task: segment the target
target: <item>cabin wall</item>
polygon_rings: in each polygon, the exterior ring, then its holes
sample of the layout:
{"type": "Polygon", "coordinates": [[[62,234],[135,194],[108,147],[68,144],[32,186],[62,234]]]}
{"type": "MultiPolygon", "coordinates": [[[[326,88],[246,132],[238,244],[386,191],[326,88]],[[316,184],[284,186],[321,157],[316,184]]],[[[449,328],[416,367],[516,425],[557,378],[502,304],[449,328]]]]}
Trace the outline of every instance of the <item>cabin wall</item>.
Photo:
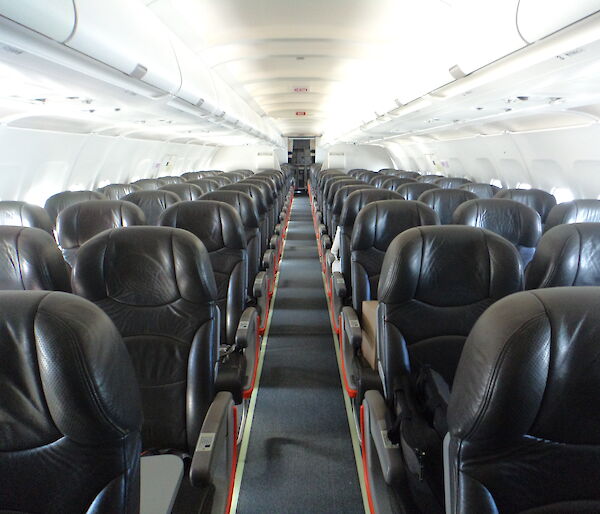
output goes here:
{"type": "Polygon", "coordinates": [[[317,147],[316,152],[316,163],[322,163],[323,169],[330,168],[352,169],[354,168],[379,169],[389,167],[393,165],[392,157],[388,151],[380,146],[370,145],[342,144],[337,144],[325,149],[317,147]]]}
{"type": "Polygon", "coordinates": [[[42,206],[50,195],[64,190],[93,189],[111,183],[130,182],[141,178],[180,174],[185,171],[207,169],[217,147],[192,145],[89,134],[79,134],[0,127],[0,178],[0,200],[22,200],[42,206]]]}
{"type": "Polygon", "coordinates": [[[218,148],[213,157],[210,163],[210,169],[219,169],[225,171],[230,171],[238,169],[245,169],[256,170],[262,168],[269,168],[280,169],[280,164],[287,161],[287,155],[284,150],[276,151],[272,146],[264,145],[247,145],[243,146],[231,146],[218,148]]]}

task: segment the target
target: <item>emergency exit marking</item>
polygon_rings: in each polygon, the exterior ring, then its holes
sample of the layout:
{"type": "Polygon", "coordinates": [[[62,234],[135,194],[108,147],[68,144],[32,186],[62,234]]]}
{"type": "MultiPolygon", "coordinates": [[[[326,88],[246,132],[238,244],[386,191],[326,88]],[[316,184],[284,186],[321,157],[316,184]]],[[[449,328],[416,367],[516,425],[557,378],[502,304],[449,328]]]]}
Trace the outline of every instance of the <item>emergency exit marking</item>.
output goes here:
{"type": "Polygon", "coordinates": [[[299,93],[306,93],[308,92],[308,88],[306,87],[295,87],[293,90],[294,92],[299,93]]]}
{"type": "Polygon", "coordinates": [[[296,111],[296,116],[306,116],[307,113],[304,111],[296,111]]]}

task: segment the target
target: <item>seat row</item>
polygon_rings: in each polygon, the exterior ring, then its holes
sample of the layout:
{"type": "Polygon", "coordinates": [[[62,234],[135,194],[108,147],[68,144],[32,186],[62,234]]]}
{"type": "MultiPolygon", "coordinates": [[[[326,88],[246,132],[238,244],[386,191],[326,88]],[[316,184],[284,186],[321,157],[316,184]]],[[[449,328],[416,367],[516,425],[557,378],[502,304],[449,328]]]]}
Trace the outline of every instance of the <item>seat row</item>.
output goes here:
{"type": "MultiPolygon", "coordinates": [[[[0,459],[0,475],[5,479],[9,465],[13,468],[10,491],[3,489],[2,507],[12,511],[82,512],[81,504],[97,506],[95,512],[138,512],[141,449],[142,490],[159,493],[158,503],[166,501],[165,512],[177,497],[161,493],[167,481],[175,493],[185,470],[193,487],[194,506],[215,512],[225,512],[231,497],[238,433],[243,423],[256,374],[261,333],[269,309],[249,292],[269,297],[265,271],[257,272],[253,289],[249,283],[249,240],[261,240],[255,202],[249,194],[229,187],[253,188],[251,180],[274,189],[272,205],[281,206],[281,234],[283,238],[291,201],[289,177],[280,171],[268,171],[226,186],[192,201],[177,201],[162,212],[158,226],[139,225],[145,214],[131,202],[120,200],[87,200],[60,210],[56,230],[60,243],[70,238],[78,244],[71,271],[51,235],[39,228],[0,225],[0,294],[3,356],[9,347],[16,349],[2,368],[3,382],[12,384],[3,394],[2,418],[15,420],[2,451],[11,453],[11,459],[0,459]],[[34,458],[45,459],[44,474],[25,471],[34,458]],[[47,480],[47,472],[69,485],[57,497],[58,484],[47,480]],[[36,415],[29,406],[49,404],[36,415]],[[35,353],[43,357],[44,366],[37,368],[35,353]],[[93,480],[81,485],[88,477],[93,462],[93,480]],[[43,389],[28,386],[41,381],[43,389]],[[14,473],[17,464],[23,467],[23,472],[14,473]],[[64,291],[53,293],[23,290],[64,291]],[[26,456],[18,451],[28,447],[26,456]],[[246,225],[241,218],[254,220],[246,225]]],[[[29,224],[24,208],[22,224],[29,224]]]]}
{"type": "MultiPolygon", "coordinates": [[[[366,480],[370,485],[372,509],[377,512],[443,512],[446,497],[453,505],[451,512],[493,512],[492,504],[501,505],[500,512],[522,512],[512,508],[521,502],[486,495],[478,500],[469,497],[480,493],[463,485],[465,477],[454,465],[463,458],[453,446],[448,451],[447,481],[444,490],[443,440],[450,428],[451,440],[457,443],[471,436],[455,428],[466,422],[460,415],[451,418],[451,409],[463,414],[481,397],[474,393],[468,380],[477,374],[479,391],[485,384],[477,346],[491,339],[498,345],[506,345],[509,334],[502,326],[511,307],[517,320],[523,305],[547,302],[555,311],[547,317],[559,316],[560,300],[540,288],[564,286],[600,285],[596,256],[600,243],[600,223],[558,224],[545,233],[523,279],[523,259],[513,243],[500,235],[478,226],[440,226],[438,214],[423,202],[404,200],[396,192],[370,188],[354,189],[345,199],[339,233],[340,271],[330,270],[329,292],[334,327],[339,334],[342,375],[362,437],[366,480]],[[489,308],[504,297],[520,292],[524,286],[535,293],[524,293],[495,310],[489,308]],[[470,377],[461,381],[458,362],[467,361],[462,375],[470,377]],[[479,317],[485,329],[473,329],[479,317]]],[[[590,326],[592,317],[586,302],[598,305],[600,291],[594,293],[564,292],[590,326]]],[[[318,205],[325,185],[312,178],[311,191],[316,235],[324,239],[318,205]]],[[[576,203],[560,207],[563,222],[579,221],[572,211],[580,211],[576,203]]],[[[489,417],[489,423],[510,424],[511,415],[505,412],[506,418],[489,417]]],[[[322,253],[324,273],[333,264],[330,253],[322,253]]],[[[531,501],[552,503],[538,490],[531,501]]],[[[484,199],[469,202],[512,202],[505,199],[484,199]]],[[[572,336],[560,334],[560,344],[567,344],[572,336]]],[[[520,367],[522,373],[534,373],[535,368],[520,367]]],[[[520,218],[504,220],[519,227],[520,218]]],[[[500,356],[487,354],[492,363],[500,356]]],[[[478,215],[485,220],[489,214],[484,211],[478,215]]],[[[532,309],[525,309],[526,316],[532,315],[532,309]]],[[[528,376],[520,384],[528,386],[528,376]]],[[[509,366],[520,366],[518,359],[509,366]]],[[[527,339],[527,330],[520,337],[527,339]]]]}

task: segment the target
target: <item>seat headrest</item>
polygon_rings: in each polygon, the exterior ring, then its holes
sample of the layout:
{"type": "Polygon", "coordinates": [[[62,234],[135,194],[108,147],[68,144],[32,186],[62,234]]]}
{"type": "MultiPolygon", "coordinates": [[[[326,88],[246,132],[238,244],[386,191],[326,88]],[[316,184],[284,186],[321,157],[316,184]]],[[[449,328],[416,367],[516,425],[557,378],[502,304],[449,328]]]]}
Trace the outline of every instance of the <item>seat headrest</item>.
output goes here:
{"type": "Polygon", "coordinates": [[[347,198],[341,213],[339,226],[343,228],[349,235],[351,231],[357,216],[362,208],[369,203],[380,200],[404,200],[403,196],[396,192],[374,188],[372,189],[362,189],[352,192],[347,198]]]}
{"type": "Polygon", "coordinates": [[[399,178],[408,178],[417,179],[422,175],[418,172],[410,171],[399,170],[401,171],[396,171],[393,175],[399,178]]]}
{"type": "Polygon", "coordinates": [[[460,189],[468,191],[476,194],[480,198],[492,198],[500,191],[499,187],[486,183],[466,183],[458,187],[460,189]]]}
{"type": "Polygon", "coordinates": [[[378,298],[382,303],[395,304],[416,300],[437,307],[451,307],[472,304],[486,298],[500,298],[522,287],[522,264],[518,253],[513,245],[494,233],[480,228],[449,225],[445,226],[425,226],[408,229],[397,236],[389,246],[384,259],[379,283],[378,298]]]}
{"type": "Polygon", "coordinates": [[[560,444],[593,445],[600,443],[600,404],[597,400],[600,389],[600,374],[596,365],[600,351],[600,325],[597,320],[600,309],[600,287],[551,288],[518,293],[498,301],[482,315],[473,328],[464,347],[452,389],[448,410],[448,426],[452,436],[471,441],[486,441],[491,444],[515,440],[524,435],[560,444]]]}
{"type": "Polygon", "coordinates": [[[432,208],[439,216],[441,224],[451,224],[453,213],[460,204],[470,200],[477,199],[477,196],[473,193],[457,189],[448,189],[431,189],[426,191],[419,196],[418,200],[432,208]]]}
{"type": "Polygon", "coordinates": [[[419,196],[426,191],[439,188],[436,185],[423,182],[409,182],[411,183],[406,183],[397,187],[395,190],[400,194],[407,200],[418,200],[419,196]]]}
{"type": "Polygon", "coordinates": [[[133,184],[110,184],[98,189],[98,191],[106,196],[110,200],[120,200],[123,196],[132,193],[143,189],[137,185],[133,184]]]}
{"type": "Polygon", "coordinates": [[[193,180],[189,180],[188,183],[195,185],[201,188],[205,193],[213,191],[220,188],[220,184],[218,181],[211,178],[207,177],[193,180]]]}
{"type": "Polygon", "coordinates": [[[161,185],[160,181],[157,179],[150,178],[146,179],[141,179],[131,183],[136,186],[141,190],[154,190],[158,189],[161,185]]]}
{"type": "Polygon", "coordinates": [[[161,186],[172,184],[182,183],[185,181],[182,177],[178,176],[164,176],[162,177],[158,177],[157,181],[158,180],[161,186]]]}
{"type": "Polygon", "coordinates": [[[348,196],[356,191],[374,189],[374,186],[359,181],[359,183],[355,184],[347,185],[345,184],[337,190],[334,196],[332,206],[332,213],[339,215],[342,211],[345,203],[348,196]]]}
{"type": "Polygon", "coordinates": [[[179,196],[172,192],[158,189],[160,190],[140,191],[132,193],[123,197],[122,200],[133,203],[139,207],[144,212],[146,219],[146,223],[150,225],[156,225],[161,214],[168,208],[181,200],[179,196]]]}
{"type": "Polygon", "coordinates": [[[526,289],[532,289],[563,286],[593,286],[600,285],[600,223],[577,223],[573,224],[559,225],[549,230],[542,236],[533,259],[526,268],[526,289]]]}
{"type": "Polygon", "coordinates": [[[163,213],[159,222],[161,226],[165,226],[183,229],[189,231],[201,240],[209,253],[223,248],[236,249],[246,249],[246,243],[243,224],[237,211],[230,205],[222,202],[211,200],[200,200],[198,201],[181,202],[172,206],[163,213]]]}
{"type": "Polygon", "coordinates": [[[264,190],[257,185],[248,183],[242,181],[237,183],[225,186],[219,190],[222,191],[239,191],[248,194],[254,201],[259,217],[265,214],[268,210],[267,201],[264,190]]]}
{"type": "Polygon", "coordinates": [[[397,191],[399,187],[405,184],[417,183],[415,179],[406,177],[391,176],[387,176],[381,183],[381,187],[390,190],[397,191]]]}
{"type": "Polygon", "coordinates": [[[433,174],[427,174],[417,177],[417,180],[420,182],[434,184],[438,179],[443,178],[445,178],[441,175],[433,174]]]}
{"type": "Polygon", "coordinates": [[[38,228],[52,234],[52,222],[46,210],[38,206],[19,201],[0,201],[0,225],[5,225],[20,226],[38,228]]]}
{"type": "Polygon", "coordinates": [[[540,217],[536,211],[522,203],[507,199],[492,198],[494,199],[482,199],[470,200],[462,204],[455,210],[453,218],[454,223],[459,224],[485,228],[502,236],[515,245],[527,247],[535,247],[540,239],[542,230],[540,217]]]}
{"type": "Polygon", "coordinates": [[[117,200],[92,200],[85,202],[79,203],[62,210],[57,219],[57,225],[56,232],[59,245],[64,249],[70,249],[77,248],[97,234],[107,229],[145,224],[145,217],[143,211],[136,205],[127,201],[117,200]]]}
{"type": "Polygon", "coordinates": [[[175,184],[168,184],[158,189],[175,193],[182,201],[191,201],[199,199],[205,192],[202,188],[197,185],[189,183],[177,183],[175,184]]]}
{"type": "Polygon", "coordinates": [[[356,218],[352,235],[351,250],[366,250],[372,248],[385,252],[396,235],[410,228],[425,225],[439,225],[438,215],[431,208],[417,201],[380,200],[370,203],[363,208],[356,218]]]}
{"type": "Polygon", "coordinates": [[[53,237],[41,229],[26,227],[0,226],[0,290],[39,290],[70,291],[70,277],[62,255],[53,237]]]}
{"type": "Polygon", "coordinates": [[[443,177],[438,179],[434,182],[437,186],[443,189],[457,189],[461,186],[467,183],[470,183],[471,181],[465,178],[455,177],[443,177]]]}
{"type": "Polygon", "coordinates": [[[242,220],[243,225],[247,229],[259,228],[258,215],[255,203],[251,197],[246,193],[239,191],[220,190],[208,193],[202,197],[202,200],[211,200],[226,203],[232,206],[239,214],[242,220]]]}
{"type": "Polygon", "coordinates": [[[107,315],[89,301],[67,293],[41,291],[0,291],[0,352],[2,363],[0,371],[3,387],[0,417],[6,426],[0,439],[0,452],[30,451],[55,442],[63,435],[81,445],[96,445],[119,441],[128,433],[140,431],[142,418],[139,389],[128,353],[117,330],[107,315]]]}
{"type": "Polygon", "coordinates": [[[244,179],[244,180],[238,183],[243,184],[248,184],[257,186],[263,193],[263,195],[269,208],[274,204],[277,193],[276,187],[273,181],[265,177],[257,177],[256,175],[252,177],[244,179]]]}
{"type": "Polygon", "coordinates": [[[600,222],[600,200],[596,199],[582,199],[558,204],[552,208],[546,220],[545,231],[558,225],[563,224],[589,222],[600,222]]]}
{"type": "Polygon", "coordinates": [[[200,172],[186,172],[181,175],[181,178],[185,180],[186,181],[194,180],[202,178],[202,173],[200,172]]]}
{"type": "Polygon", "coordinates": [[[52,222],[55,223],[58,214],[65,208],[80,202],[92,200],[107,200],[106,196],[99,192],[95,191],[84,190],[82,191],[66,191],[58,193],[50,197],[46,200],[44,208],[47,211],[52,222]]]}
{"type": "Polygon", "coordinates": [[[496,198],[501,198],[510,199],[524,204],[532,208],[540,215],[542,223],[545,223],[549,213],[553,207],[557,204],[555,197],[549,193],[545,191],[537,189],[503,189],[496,194],[496,198]]]}
{"type": "Polygon", "coordinates": [[[136,227],[118,228],[103,232],[88,241],[80,248],[78,258],[73,271],[73,288],[76,293],[95,302],[108,298],[123,304],[135,306],[160,306],[182,299],[195,303],[206,303],[215,301],[217,296],[214,275],[207,250],[198,238],[186,230],[168,227],[140,226],[136,227]]]}

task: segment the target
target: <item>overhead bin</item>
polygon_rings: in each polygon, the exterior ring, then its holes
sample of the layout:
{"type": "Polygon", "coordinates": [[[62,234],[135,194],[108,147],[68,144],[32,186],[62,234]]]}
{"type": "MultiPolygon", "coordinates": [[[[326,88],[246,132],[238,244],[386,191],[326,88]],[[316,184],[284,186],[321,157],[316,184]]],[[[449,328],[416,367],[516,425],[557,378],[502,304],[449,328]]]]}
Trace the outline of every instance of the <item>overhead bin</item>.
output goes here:
{"type": "Polygon", "coordinates": [[[134,77],[167,93],[174,93],[180,88],[181,78],[176,56],[170,41],[168,29],[161,22],[143,3],[136,0],[75,0],[77,15],[77,25],[72,37],[64,44],[130,76],[134,77]]]}
{"type": "Polygon", "coordinates": [[[67,40],[74,30],[76,21],[76,14],[73,0],[0,0],[0,15],[5,17],[39,33],[45,36],[62,43],[67,40]]]}
{"type": "Polygon", "coordinates": [[[521,0],[518,6],[516,19],[518,28],[523,38],[531,43],[582,19],[600,10],[600,0],[580,0],[568,2],[561,0],[521,0]]]}

